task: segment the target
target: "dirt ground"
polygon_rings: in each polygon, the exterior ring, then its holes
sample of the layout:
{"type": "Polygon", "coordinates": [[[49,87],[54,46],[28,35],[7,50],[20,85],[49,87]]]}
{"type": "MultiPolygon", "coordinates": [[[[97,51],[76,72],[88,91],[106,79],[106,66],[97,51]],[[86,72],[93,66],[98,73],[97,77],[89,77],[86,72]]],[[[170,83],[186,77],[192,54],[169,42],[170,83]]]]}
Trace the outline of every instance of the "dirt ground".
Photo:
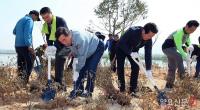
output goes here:
{"type": "MultiPolygon", "coordinates": [[[[26,86],[22,85],[20,80],[16,76],[16,71],[14,68],[6,67],[0,67],[0,110],[28,110],[26,109],[35,110],[45,109],[52,110],[50,109],[61,110],[187,110],[200,110],[200,81],[191,77],[187,77],[181,81],[177,78],[174,89],[170,92],[167,92],[166,94],[168,98],[168,104],[161,106],[158,103],[156,99],[157,94],[147,79],[141,71],[140,73],[138,82],[138,90],[141,96],[139,98],[131,97],[128,93],[129,82],[130,76],[130,67],[126,67],[126,82],[127,92],[121,94],[118,89],[118,83],[116,73],[114,73],[108,68],[99,68],[97,72],[95,89],[92,98],[86,98],[78,97],[73,100],[68,100],[67,97],[72,88],[72,72],[69,70],[65,70],[64,81],[67,85],[67,91],[57,91],[55,99],[47,103],[41,100],[42,89],[45,88],[46,80],[46,69],[44,69],[40,76],[33,72],[28,85],[26,86]]],[[[165,85],[166,81],[165,82],[167,72],[167,68],[162,68],[157,65],[153,65],[153,75],[157,84],[159,89],[163,89],[165,85]]],[[[51,74],[54,74],[53,70],[51,74]]]]}

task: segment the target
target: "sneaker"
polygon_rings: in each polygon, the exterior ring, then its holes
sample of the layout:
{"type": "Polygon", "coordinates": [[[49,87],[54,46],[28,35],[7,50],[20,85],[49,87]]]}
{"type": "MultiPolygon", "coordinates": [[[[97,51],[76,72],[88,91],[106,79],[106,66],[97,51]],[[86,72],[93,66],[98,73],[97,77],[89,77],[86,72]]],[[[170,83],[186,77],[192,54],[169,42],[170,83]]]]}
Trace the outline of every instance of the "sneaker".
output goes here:
{"type": "Polygon", "coordinates": [[[84,98],[92,97],[92,93],[90,92],[86,92],[88,91],[84,92],[81,94],[81,97],[86,97],[84,98]]]}
{"type": "Polygon", "coordinates": [[[200,79],[200,74],[199,74],[195,72],[194,78],[196,79],[200,79]]]}
{"type": "Polygon", "coordinates": [[[194,79],[199,80],[200,80],[200,75],[196,77],[194,77],[194,79]]]}
{"type": "Polygon", "coordinates": [[[130,96],[137,98],[141,97],[141,93],[140,95],[139,92],[130,92],[130,94],[129,92],[130,96]]]}
{"type": "Polygon", "coordinates": [[[79,96],[81,96],[83,94],[83,90],[77,90],[77,91],[76,95],[79,96]]]}
{"type": "Polygon", "coordinates": [[[163,91],[167,92],[171,92],[173,87],[173,84],[167,82],[163,91]]]}
{"type": "Polygon", "coordinates": [[[26,75],[21,75],[23,76],[19,76],[18,79],[20,82],[24,87],[28,84],[29,80],[29,77],[26,75]]]}
{"type": "Polygon", "coordinates": [[[172,88],[165,87],[163,90],[165,92],[171,92],[172,90],[172,88]]]}
{"type": "Polygon", "coordinates": [[[186,73],[181,73],[180,75],[179,73],[180,80],[182,80],[186,77],[186,73]]]}
{"type": "Polygon", "coordinates": [[[72,90],[70,93],[71,94],[67,97],[71,100],[74,99],[77,97],[77,90],[72,90]]]}
{"type": "Polygon", "coordinates": [[[58,91],[65,91],[66,92],[67,91],[66,86],[67,85],[59,84],[57,87],[58,91]]]}

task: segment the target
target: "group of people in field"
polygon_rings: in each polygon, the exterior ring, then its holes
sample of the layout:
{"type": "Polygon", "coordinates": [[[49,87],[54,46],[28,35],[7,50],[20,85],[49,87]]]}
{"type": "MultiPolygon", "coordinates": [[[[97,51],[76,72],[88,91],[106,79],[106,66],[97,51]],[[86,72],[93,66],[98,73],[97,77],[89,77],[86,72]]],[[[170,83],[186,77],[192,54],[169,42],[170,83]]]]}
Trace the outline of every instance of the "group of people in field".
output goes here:
{"type": "MultiPolygon", "coordinates": [[[[140,69],[138,65],[133,59],[133,55],[137,55],[140,48],[144,47],[145,54],[144,54],[146,69],[147,74],[152,75],[152,46],[153,48],[152,38],[158,33],[158,29],[155,23],[148,22],[143,26],[133,26],[127,29],[121,36],[109,34],[108,39],[104,44],[105,36],[99,32],[93,33],[82,31],[70,30],[67,25],[66,21],[61,17],[54,15],[49,7],[44,7],[39,11],[33,10],[19,20],[14,28],[13,33],[16,36],[15,41],[15,48],[17,55],[17,62],[18,76],[27,84],[34,65],[34,60],[35,54],[32,41],[32,32],[34,24],[34,21],[39,21],[41,20],[39,16],[41,16],[44,21],[41,33],[46,36],[45,41],[45,47],[51,46],[55,46],[57,48],[55,56],[55,82],[59,83],[62,90],[66,90],[66,85],[62,82],[63,77],[64,65],[66,61],[66,56],[77,60],[73,69],[74,74],[78,74],[78,78],[73,80],[73,89],[70,93],[69,98],[73,99],[78,96],[85,97],[91,97],[94,90],[96,73],[97,68],[101,58],[107,48],[111,65],[111,70],[117,73],[119,84],[119,92],[126,92],[125,81],[125,73],[124,69],[125,59],[127,58],[131,66],[130,87],[128,91],[129,94],[134,97],[138,96],[137,92],[137,87],[139,71],[140,69]],[[85,77],[87,80],[85,88],[84,86],[84,81],[85,77]]],[[[189,20],[185,26],[171,33],[164,42],[162,46],[162,50],[167,57],[168,61],[168,72],[167,76],[165,89],[170,90],[174,87],[175,75],[177,68],[180,79],[184,79],[186,75],[184,66],[183,61],[191,61],[192,57],[196,56],[196,60],[197,62],[196,67],[195,78],[200,78],[200,37],[199,40],[199,44],[191,44],[190,40],[190,36],[197,28],[200,24],[195,20],[189,20]],[[193,53],[190,56],[188,53],[189,51],[193,53]]]]}

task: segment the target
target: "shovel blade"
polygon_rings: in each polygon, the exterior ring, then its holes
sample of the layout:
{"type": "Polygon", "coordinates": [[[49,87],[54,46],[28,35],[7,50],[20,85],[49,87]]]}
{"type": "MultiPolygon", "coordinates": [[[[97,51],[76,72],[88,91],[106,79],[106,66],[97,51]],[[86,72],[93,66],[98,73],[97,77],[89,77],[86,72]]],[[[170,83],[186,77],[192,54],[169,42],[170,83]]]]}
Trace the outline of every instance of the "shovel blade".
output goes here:
{"type": "Polygon", "coordinates": [[[167,105],[168,103],[168,99],[165,93],[166,92],[160,92],[162,91],[158,92],[157,99],[157,100],[160,106],[161,105],[167,105]]]}
{"type": "Polygon", "coordinates": [[[47,85],[47,87],[43,92],[41,96],[42,100],[46,102],[53,100],[54,100],[56,93],[56,88],[55,90],[52,86],[51,88],[52,80],[48,80],[47,85]]]}
{"type": "Polygon", "coordinates": [[[42,65],[39,65],[34,67],[34,71],[38,74],[41,74],[42,72],[42,65]]]}
{"type": "Polygon", "coordinates": [[[54,100],[56,94],[56,90],[52,88],[49,88],[49,87],[45,90],[44,91],[41,97],[43,101],[47,102],[53,100],[54,100]]]}

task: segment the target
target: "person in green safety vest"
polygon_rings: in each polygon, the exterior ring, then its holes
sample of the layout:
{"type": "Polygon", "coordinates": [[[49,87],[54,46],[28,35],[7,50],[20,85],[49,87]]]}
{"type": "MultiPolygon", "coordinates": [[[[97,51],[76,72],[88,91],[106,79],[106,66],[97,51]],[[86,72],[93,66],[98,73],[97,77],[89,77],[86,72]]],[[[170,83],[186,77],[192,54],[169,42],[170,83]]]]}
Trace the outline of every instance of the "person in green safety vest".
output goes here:
{"type": "Polygon", "coordinates": [[[164,42],[162,46],[162,49],[164,53],[167,57],[168,59],[168,69],[167,82],[165,88],[167,90],[171,90],[171,87],[172,89],[174,84],[175,78],[175,74],[177,67],[178,69],[178,71],[180,79],[183,79],[185,75],[185,71],[183,63],[183,60],[189,61],[190,60],[190,56],[183,50],[182,46],[184,45],[187,47],[189,47],[191,45],[190,38],[190,34],[194,32],[197,28],[199,25],[199,23],[195,20],[191,20],[187,22],[186,26],[172,33],[164,42]]]}
{"type": "Polygon", "coordinates": [[[55,66],[55,82],[57,82],[61,85],[58,86],[59,89],[66,90],[66,87],[62,82],[64,68],[64,64],[66,59],[61,55],[58,53],[63,53],[62,51],[64,50],[66,46],[63,45],[57,41],[56,42],[55,33],[58,27],[64,27],[68,29],[67,25],[64,19],[60,17],[53,15],[49,7],[44,7],[40,10],[40,14],[45,22],[43,25],[42,30],[42,35],[43,33],[46,37],[46,42],[48,46],[50,46],[54,45],[57,49],[56,53],[55,66]]]}

